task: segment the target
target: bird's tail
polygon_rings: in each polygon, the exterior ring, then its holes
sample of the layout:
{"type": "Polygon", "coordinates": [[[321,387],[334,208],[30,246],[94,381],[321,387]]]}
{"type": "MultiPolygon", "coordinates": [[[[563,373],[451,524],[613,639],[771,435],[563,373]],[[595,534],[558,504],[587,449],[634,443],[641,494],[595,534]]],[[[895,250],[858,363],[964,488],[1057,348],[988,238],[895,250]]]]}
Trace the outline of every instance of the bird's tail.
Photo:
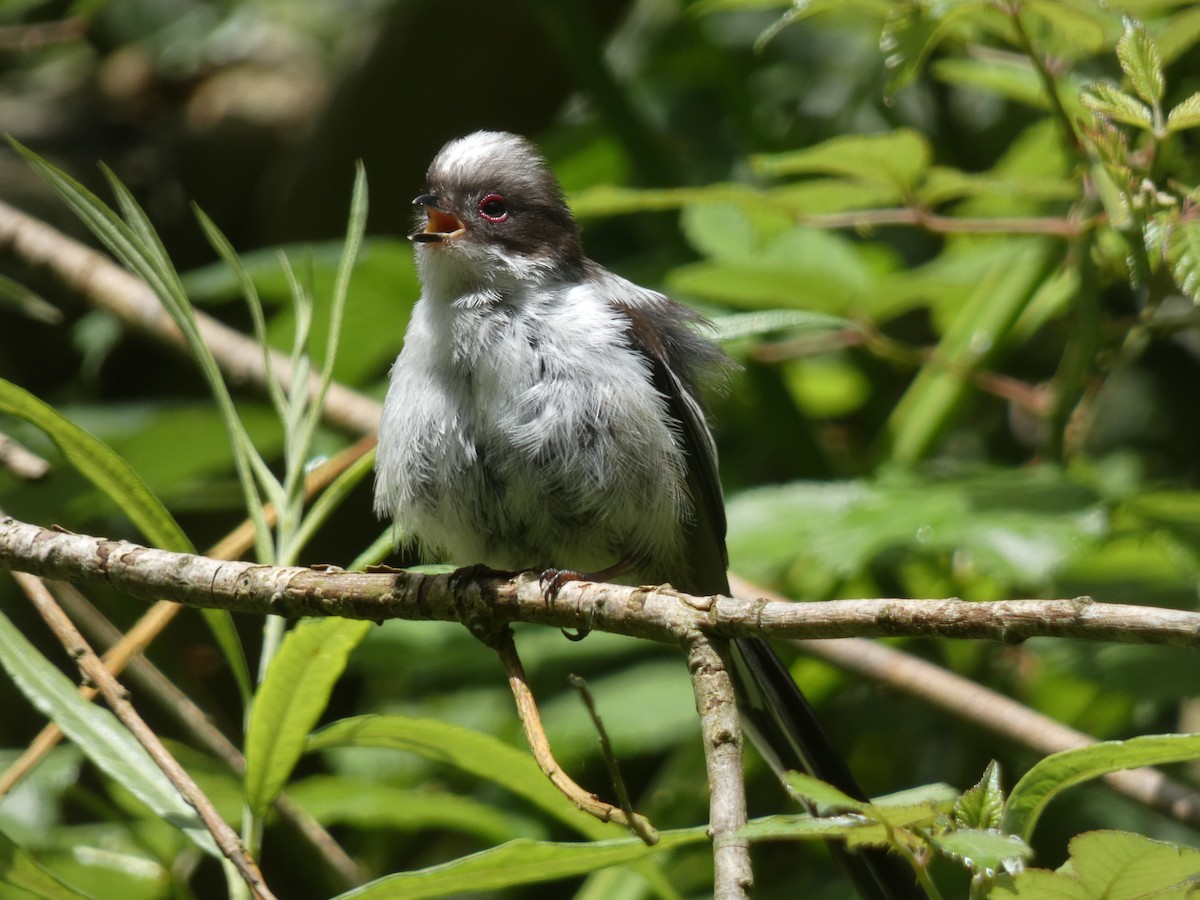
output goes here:
{"type": "MultiPolygon", "coordinates": [[[[762,753],[779,772],[793,770],[806,772],[858,800],[868,800],[841,756],[831,743],[811,706],[780,659],[765,640],[743,638],[732,640],[732,677],[738,692],[744,724],[762,753]]],[[[830,843],[831,850],[864,899],[871,900],[925,900],[926,894],[917,884],[911,868],[900,858],[882,849],[865,848],[853,853],[834,841],[830,843]]]]}

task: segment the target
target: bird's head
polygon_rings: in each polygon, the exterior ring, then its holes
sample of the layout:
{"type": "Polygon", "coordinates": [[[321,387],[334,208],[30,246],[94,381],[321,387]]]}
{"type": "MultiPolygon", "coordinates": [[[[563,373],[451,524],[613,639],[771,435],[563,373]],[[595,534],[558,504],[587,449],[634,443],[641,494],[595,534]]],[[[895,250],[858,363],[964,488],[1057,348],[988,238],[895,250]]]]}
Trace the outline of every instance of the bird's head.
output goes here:
{"type": "Polygon", "coordinates": [[[537,281],[570,276],[582,263],[579,230],[564,199],[562,189],[538,150],[524,138],[509,133],[480,131],[447,143],[438,153],[428,170],[426,191],[412,201],[424,215],[410,238],[418,247],[418,257],[423,273],[452,271],[477,285],[505,280],[537,281]]]}

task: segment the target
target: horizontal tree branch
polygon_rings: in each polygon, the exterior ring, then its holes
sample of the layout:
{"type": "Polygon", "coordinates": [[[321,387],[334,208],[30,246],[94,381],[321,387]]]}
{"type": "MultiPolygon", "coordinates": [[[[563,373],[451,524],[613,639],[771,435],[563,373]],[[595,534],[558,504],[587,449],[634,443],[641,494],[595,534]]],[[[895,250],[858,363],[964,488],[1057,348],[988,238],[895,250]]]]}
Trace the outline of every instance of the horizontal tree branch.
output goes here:
{"type": "Polygon", "coordinates": [[[142,600],[170,599],[188,606],[291,617],[331,615],[378,621],[392,618],[470,622],[482,604],[498,623],[521,621],[565,628],[587,628],[683,645],[698,631],[730,637],[820,638],[905,635],[984,639],[1015,643],[1030,637],[1045,636],[1200,647],[1200,613],[1148,607],[1094,602],[1086,598],[1059,600],[1019,600],[978,603],[955,600],[847,600],[799,603],[765,599],[745,600],[720,596],[696,597],[663,587],[632,587],[595,583],[568,583],[551,605],[546,602],[536,579],[467,578],[393,571],[364,573],[297,567],[277,567],[150,549],[132,543],[55,531],[6,517],[0,518],[0,563],[8,568],[81,584],[103,583],[142,600]]]}

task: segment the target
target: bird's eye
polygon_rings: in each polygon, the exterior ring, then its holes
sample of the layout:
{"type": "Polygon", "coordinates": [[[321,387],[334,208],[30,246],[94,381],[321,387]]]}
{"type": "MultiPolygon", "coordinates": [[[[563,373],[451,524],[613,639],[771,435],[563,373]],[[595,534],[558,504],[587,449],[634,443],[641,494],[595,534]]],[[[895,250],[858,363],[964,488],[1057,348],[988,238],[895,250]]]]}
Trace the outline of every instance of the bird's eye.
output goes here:
{"type": "Polygon", "coordinates": [[[508,207],[504,197],[496,193],[492,193],[485,196],[480,202],[478,208],[479,214],[485,219],[491,222],[504,222],[509,216],[508,207]]]}

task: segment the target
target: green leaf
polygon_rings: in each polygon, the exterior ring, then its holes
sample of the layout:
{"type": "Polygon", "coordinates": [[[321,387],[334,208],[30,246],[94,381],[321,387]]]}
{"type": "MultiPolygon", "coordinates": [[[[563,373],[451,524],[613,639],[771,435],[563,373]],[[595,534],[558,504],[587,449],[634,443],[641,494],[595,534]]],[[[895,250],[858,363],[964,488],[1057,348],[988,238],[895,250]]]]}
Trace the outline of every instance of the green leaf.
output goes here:
{"type": "Polygon", "coordinates": [[[821,808],[831,808],[841,810],[861,810],[867,807],[868,803],[853,798],[821,780],[801,772],[791,771],[784,774],[783,780],[788,793],[800,803],[821,808]]]}
{"type": "Polygon", "coordinates": [[[65,884],[25,852],[2,832],[0,832],[0,885],[18,889],[42,900],[86,900],[88,895],[79,892],[65,884]]]}
{"type": "Polygon", "coordinates": [[[475,776],[494,782],[526,800],[539,809],[586,836],[596,838],[611,835],[614,826],[604,824],[577,809],[551,784],[530,755],[487,735],[445,722],[400,716],[366,715],[339,720],[310,735],[307,746],[309,752],[336,747],[379,747],[415,753],[431,761],[456,767],[475,776]]]}
{"type": "Polygon", "coordinates": [[[974,871],[980,871],[990,875],[1003,869],[1005,861],[1014,859],[1025,860],[1032,856],[1032,849],[1018,837],[993,830],[963,828],[930,837],[931,845],[948,857],[962,863],[974,871]]]}
{"type": "Polygon", "coordinates": [[[451,830],[474,835],[489,843],[497,843],[518,838],[542,838],[546,830],[539,822],[516,814],[512,811],[471,798],[431,789],[405,790],[383,783],[332,776],[316,776],[288,785],[288,797],[302,807],[323,825],[346,825],[366,829],[385,828],[403,832],[420,833],[435,829],[451,830]]]}
{"type": "Polygon", "coordinates": [[[1151,839],[1139,834],[1107,830],[1089,832],[1075,836],[1068,844],[1073,872],[1093,897],[1104,897],[1108,900],[1130,900],[1182,885],[1194,891],[1200,869],[1200,850],[1151,839]]]}
{"type": "Polygon", "coordinates": [[[1167,120],[1167,133],[1173,133],[1200,126],[1200,91],[1184,99],[1169,112],[1167,120]]]}
{"type": "Polygon", "coordinates": [[[55,723],[88,757],[98,768],[135,796],[159,816],[181,830],[198,846],[211,855],[219,857],[220,853],[211,836],[192,808],[186,803],[144,749],[111,713],[94,705],[81,697],[76,686],[49,661],[21,634],[7,617],[0,613],[0,664],[21,693],[44,715],[55,723]]]}
{"type": "Polygon", "coordinates": [[[506,887],[580,876],[606,867],[629,864],[679,846],[707,841],[707,833],[704,827],[662,832],[659,843],[649,847],[635,837],[586,843],[556,843],[518,840],[447,863],[412,872],[387,876],[338,896],[337,900],[402,900],[499,890],[506,887]]]}
{"type": "Polygon", "coordinates": [[[758,156],[751,159],[755,170],[768,176],[820,173],[847,176],[871,182],[885,181],[905,192],[911,191],[930,164],[932,152],[926,138],[918,132],[908,129],[899,129],[892,132],[876,135],[839,136],[802,150],[783,154],[758,156]]]}
{"type": "Polygon", "coordinates": [[[1149,897],[1178,900],[1193,896],[1200,866],[1200,850],[1154,840],[1142,835],[1118,831],[1094,831],[1077,835],[1069,841],[1070,860],[1055,873],[1033,868],[997,885],[990,896],[997,898],[1017,897],[1021,900],[1091,900],[1102,897],[1106,900],[1141,900],[1149,897]]]}
{"type": "Polygon", "coordinates": [[[246,756],[245,789],[247,803],[256,814],[263,813],[279,793],[305,749],[305,742],[325,708],[334,686],[345,668],[350,654],[372,626],[370,622],[329,617],[302,621],[288,633],[268,668],[265,678],[255,695],[246,736],[246,756]]]}
{"type": "Polygon", "coordinates": [[[931,361],[925,364],[892,412],[888,422],[892,460],[910,465],[927,455],[957,412],[970,384],[970,373],[986,363],[1003,343],[1038,286],[1045,263],[1046,246],[1039,242],[996,243],[993,263],[966,298],[949,325],[931,361]]]}
{"type": "Polygon", "coordinates": [[[1003,831],[1020,835],[1028,842],[1045,806],[1061,792],[1074,785],[1117,770],[1200,759],[1200,734],[1142,736],[1123,741],[1104,742],[1077,749],[1059,752],[1043,759],[1028,771],[1012,789],[1004,812],[1003,831]]]}
{"type": "Polygon", "coordinates": [[[68,420],[51,407],[21,388],[0,378],[0,411],[20,417],[42,430],[53,440],[70,463],[89,481],[109,496],[150,542],[157,547],[182,552],[194,552],[195,548],[172,516],[132,468],[105,444],[68,420]]]}
{"type": "Polygon", "coordinates": [[[1084,107],[1096,114],[1113,120],[1145,129],[1153,128],[1153,113],[1151,109],[1136,98],[1106,83],[1094,82],[1085,86],[1080,95],[1080,100],[1084,107]]]}
{"type": "Polygon", "coordinates": [[[1154,42],[1142,24],[1128,16],[1124,18],[1124,32],[1116,47],[1117,56],[1123,70],[1140,97],[1154,108],[1158,108],[1164,94],[1165,84],[1161,60],[1154,42]]]}
{"type": "Polygon", "coordinates": [[[966,828],[985,829],[994,829],[999,827],[1003,814],[1004,798],[1000,783],[999,765],[993,760],[988,765],[979,782],[955,801],[954,808],[954,820],[956,825],[966,828]]]}
{"type": "Polygon", "coordinates": [[[1180,289],[1196,303],[1200,303],[1200,219],[1190,218],[1178,222],[1169,232],[1167,239],[1167,260],[1174,278],[1180,289]]]}

